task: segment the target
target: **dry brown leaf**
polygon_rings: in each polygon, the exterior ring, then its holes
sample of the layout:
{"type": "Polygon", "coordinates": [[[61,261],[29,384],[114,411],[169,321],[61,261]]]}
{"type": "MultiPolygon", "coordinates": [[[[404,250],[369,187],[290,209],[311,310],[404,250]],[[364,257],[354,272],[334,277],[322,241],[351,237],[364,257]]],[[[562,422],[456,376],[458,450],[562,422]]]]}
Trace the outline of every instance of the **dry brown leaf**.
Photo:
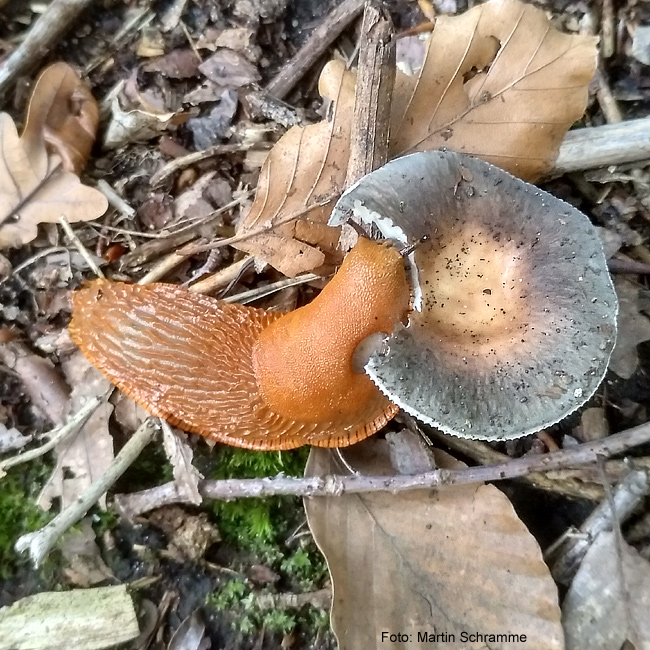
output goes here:
{"type": "Polygon", "coordinates": [[[628,639],[637,650],[650,650],[650,563],[624,542],[619,550],[615,533],[608,531],[599,534],[587,553],[573,581],[563,605],[563,623],[566,635],[568,650],[620,650],[628,639]]]}
{"type": "MultiPolygon", "coordinates": [[[[491,0],[459,16],[439,17],[434,32],[425,46],[425,62],[412,77],[398,70],[392,104],[391,157],[397,157],[414,151],[444,147],[478,156],[524,179],[533,181],[552,168],[560,143],[571,124],[582,116],[587,102],[587,87],[596,66],[596,39],[586,35],[565,35],[553,28],[543,11],[515,0],[491,0]]],[[[355,74],[345,71],[342,61],[331,61],[323,71],[320,81],[321,94],[335,100],[332,119],[306,127],[293,127],[273,148],[262,170],[253,208],[237,230],[241,236],[256,228],[278,224],[293,213],[303,210],[318,197],[338,196],[342,190],[349,153],[349,136],[353,117],[355,74]]],[[[263,259],[288,276],[323,265],[325,257],[316,246],[307,247],[293,235],[288,226],[278,225],[273,231],[234,245],[263,259]]],[[[331,210],[331,204],[309,214],[310,221],[324,222],[331,210]]]]}
{"type": "MultiPolygon", "coordinates": [[[[276,144],[266,159],[261,171],[254,203],[238,229],[238,236],[262,227],[269,226],[293,214],[298,213],[328,197],[337,197],[343,189],[348,162],[351,119],[354,104],[355,74],[346,70],[342,61],[332,61],[323,68],[319,82],[319,90],[322,96],[330,99],[335,104],[331,118],[305,127],[293,126],[276,144]]],[[[326,262],[325,255],[318,249],[294,238],[294,223],[285,223],[272,231],[235,244],[237,248],[262,258],[286,275],[292,277],[305,270],[318,268],[326,262]]],[[[323,223],[328,219],[333,203],[308,212],[308,221],[323,223]]]]}
{"type": "Polygon", "coordinates": [[[97,104],[89,88],[67,64],[60,62],[49,66],[39,77],[34,87],[30,101],[21,141],[29,157],[37,157],[43,140],[48,148],[59,156],[65,170],[79,174],[85,166],[95,139],[99,120],[99,112],[97,104]]]}
{"type": "Polygon", "coordinates": [[[62,215],[70,222],[96,219],[108,208],[107,200],[101,192],[83,185],[75,174],[62,169],[61,162],[57,155],[48,157],[44,142],[30,141],[28,150],[19,138],[13,120],[6,114],[0,112],[0,248],[18,247],[36,238],[38,223],[57,222],[62,215]]]}
{"type": "Polygon", "coordinates": [[[637,346],[641,343],[650,339],[650,321],[646,315],[641,312],[641,306],[639,301],[641,288],[634,282],[628,278],[616,275],[614,282],[619,304],[619,310],[617,320],[617,326],[618,332],[615,346],[611,356],[609,367],[622,378],[629,379],[636,371],[639,361],[637,346]]]}
{"type": "Polygon", "coordinates": [[[69,388],[51,361],[44,357],[34,354],[24,345],[16,340],[5,344],[0,344],[0,363],[10,369],[19,377],[25,391],[34,406],[56,426],[61,425],[65,419],[65,413],[69,403],[69,388]]]}
{"type": "Polygon", "coordinates": [[[443,147],[477,156],[502,168],[525,180],[533,181],[552,168],[562,139],[571,125],[583,115],[587,100],[587,86],[595,71],[597,39],[591,36],[562,34],[553,27],[543,11],[515,0],[491,0],[459,16],[439,18],[428,44],[426,59],[420,71],[411,77],[398,72],[392,110],[391,151],[392,157],[416,151],[443,147]]]}
{"type": "MultiPolygon", "coordinates": [[[[342,649],[353,650],[448,647],[489,647],[495,649],[558,650],[564,647],[557,590],[537,544],[518,517],[505,495],[492,485],[470,485],[403,493],[345,494],[334,497],[305,499],[309,524],[315,539],[327,560],[333,584],[332,626],[342,649]],[[489,634],[526,634],[526,642],[462,643],[461,631],[489,634]],[[381,635],[403,633],[402,641],[388,643],[381,635]],[[441,636],[434,642],[429,634],[455,634],[455,644],[441,636]]],[[[352,464],[366,474],[388,474],[388,452],[384,441],[370,439],[350,449],[357,454],[352,464]]],[[[312,449],[305,474],[309,476],[339,473],[332,454],[326,450],[312,449]]],[[[449,466],[450,457],[443,454],[435,455],[440,465],[449,466]]]]}
{"type": "MultiPolygon", "coordinates": [[[[43,488],[37,502],[42,509],[49,509],[54,498],[60,497],[62,509],[74,502],[94,480],[104,472],[113,460],[113,439],[109,431],[108,422],[114,406],[103,402],[85,422],[77,434],[64,440],[55,448],[56,458],[55,469],[43,488]]],[[[86,403],[87,399],[105,394],[112,388],[110,382],[84,358],[80,351],[76,351],[70,358],[62,363],[68,384],[73,387],[68,413],[75,413],[86,403]]],[[[105,494],[100,501],[101,506],[105,507],[106,499],[105,494]]]]}

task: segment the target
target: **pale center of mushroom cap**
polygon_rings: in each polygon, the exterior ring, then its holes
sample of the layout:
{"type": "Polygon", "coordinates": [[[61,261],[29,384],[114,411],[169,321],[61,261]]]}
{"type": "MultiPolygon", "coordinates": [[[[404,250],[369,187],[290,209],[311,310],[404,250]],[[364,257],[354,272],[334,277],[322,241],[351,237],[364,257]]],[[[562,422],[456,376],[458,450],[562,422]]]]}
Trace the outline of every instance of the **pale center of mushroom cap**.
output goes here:
{"type": "Polygon", "coordinates": [[[531,308],[529,289],[529,269],[522,253],[529,248],[509,234],[495,231],[484,225],[454,225],[447,230],[436,233],[416,251],[424,304],[422,312],[415,317],[418,323],[427,328],[440,345],[452,347],[473,355],[489,353],[520,342],[528,331],[531,308]]]}

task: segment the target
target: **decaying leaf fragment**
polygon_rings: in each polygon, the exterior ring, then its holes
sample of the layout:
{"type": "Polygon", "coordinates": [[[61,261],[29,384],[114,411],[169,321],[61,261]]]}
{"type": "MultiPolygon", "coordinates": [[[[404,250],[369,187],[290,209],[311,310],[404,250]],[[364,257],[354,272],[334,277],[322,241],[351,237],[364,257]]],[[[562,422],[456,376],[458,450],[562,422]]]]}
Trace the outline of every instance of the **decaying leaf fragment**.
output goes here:
{"type": "Polygon", "coordinates": [[[99,120],[99,112],[97,103],[88,87],[66,63],[58,62],[48,67],[38,78],[31,97],[21,141],[26,151],[35,155],[44,140],[50,152],[58,154],[65,170],[79,174],[85,166],[95,139],[99,120]]]}
{"type": "Polygon", "coordinates": [[[429,40],[424,64],[417,74],[408,76],[398,71],[392,108],[391,151],[393,157],[416,151],[443,147],[477,156],[500,167],[525,180],[533,181],[552,168],[566,130],[584,114],[587,100],[587,87],[595,71],[597,39],[591,36],[562,34],[552,26],[543,11],[515,0],[491,0],[456,17],[440,16],[429,40]]]}
{"type": "MultiPolygon", "coordinates": [[[[306,127],[294,126],[279,140],[266,159],[261,171],[254,203],[238,229],[238,236],[263,227],[272,225],[329,197],[337,198],[343,189],[348,161],[351,121],[354,104],[355,74],[346,70],[342,62],[331,62],[324,68],[319,81],[319,92],[332,102],[332,113],[330,118],[306,127]]],[[[321,267],[327,261],[322,251],[307,243],[309,239],[305,232],[301,240],[295,233],[296,221],[278,226],[271,231],[235,244],[237,248],[263,258],[289,277],[306,270],[321,267]]],[[[307,224],[316,223],[322,228],[333,206],[333,200],[328,205],[311,210],[303,219],[307,224]]]]}
{"type": "MultiPolygon", "coordinates": [[[[427,43],[424,63],[412,77],[397,70],[392,107],[390,156],[395,157],[416,151],[443,147],[481,157],[525,180],[533,181],[552,168],[561,142],[570,125],[582,116],[587,102],[587,87],[596,67],[596,38],[584,35],[566,35],[554,29],[542,11],[517,0],[491,0],[457,17],[440,16],[427,43]]],[[[253,208],[243,221],[238,232],[242,235],[257,227],[276,224],[323,196],[340,195],[349,153],[350,126],[353,118],[355,76],[339,61],[331,61],[323,71],[320,82],[322,93],[335,101],[332,118],[306,128],[292,127],[271,151],[261,175],[253,208]],[[338,94],[335,81],[341,80],[338,94]]],[[[291,231],[291,226],[280,226],[267,233],[235,246],[262,258],[287,275],[317,268],[325,259],[316,246],[307,247],[291,231]]],[[[308,214],[311,222],[325,222],[332,204],[308,214]]]]}
{"type": "Polygon", "coordinates": [[[639,298],[642,290],[637,284],[628,278],[617,276],[614,282],[619,304],[619,309],[617,321],[619,331],[616,344],[613,350],[609,366],[617,375],[628,380],[636,371],[639,361],[637,347],[640,343],[650,340],[650,320],[642,311],[639,298]]]}
{"type": "Polygon", "coordinates": [[[649,650],[650,642],[650,563],[623,541],[619,548],[615,533],[608,531],[599,534],[586,555],[573,581],[563,605],[563,623],[567,640],[567,647],[571,650],[618,650],[626,646],[626,640],[637,650],[649,650]]]}
{"type": "MultiPolygon", "coordinates": [[[[332,626],[341,648],[353,650],[449,647],[487,647],[495,649],[559,650],[564,647],[557,590],[537,543],[519,519],[506,496],[492,485],[471,485],[400,493],[345,494],[334,497],[304,499],[309,525],[317,543],[327,560],[333,585],[332,626]],[[527,635],[525,640],[484,639],[482,643],[472,643],[460,636],[463,631],[470,633],[527,635]],[[388,643],[382,632],[405,635],[396,642],[388,643]]],[[[371,438],[349,449],[353,466],[365,474],[392,474],[386,442],[371,438]]],[[[305,473],[309,476],[340,473],[333,455],[324,450],[312,449],[305,473]]],[[[458,463],[442,453],[435,454],[439,466],[448,467],[458,463]]]]}

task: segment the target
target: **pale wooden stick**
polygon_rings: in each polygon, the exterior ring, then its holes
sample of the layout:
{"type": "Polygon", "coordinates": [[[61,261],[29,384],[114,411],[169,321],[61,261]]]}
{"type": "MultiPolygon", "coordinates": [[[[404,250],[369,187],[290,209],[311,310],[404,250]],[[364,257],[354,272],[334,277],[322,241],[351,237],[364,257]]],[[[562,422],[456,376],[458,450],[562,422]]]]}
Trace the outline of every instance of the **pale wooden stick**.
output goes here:
{"type": "Polygon", "coordinates": [[[566,173],[596,168],[650,160],[650,117],[613,124],[576,130],[568,132],[561,146],[558,158],[550,176],[555,177],[566,173]]]}
{"type": "Polygon", "coordinates": [[[56,543],[63,533],[82,518],[97,501],[116,481],[133,462],[152,439],[156,431],[156,419],[148,418],[139,428],[127,442],[104,473],[103,472],[75,502],[60,513],[45,526],[37,531],[21,536],[15,544],[16,551],[21,552],[28,551],[33,564],[37,567],[56,543]]]}
{"type": "Polygon", "coordinates": [[[74,232],[66,218],[61,215],[59,222],[70,241],[77,249],[86,262],[88,266],[98,278],[105,278],[105,276],[89,252],[74,232]]]}

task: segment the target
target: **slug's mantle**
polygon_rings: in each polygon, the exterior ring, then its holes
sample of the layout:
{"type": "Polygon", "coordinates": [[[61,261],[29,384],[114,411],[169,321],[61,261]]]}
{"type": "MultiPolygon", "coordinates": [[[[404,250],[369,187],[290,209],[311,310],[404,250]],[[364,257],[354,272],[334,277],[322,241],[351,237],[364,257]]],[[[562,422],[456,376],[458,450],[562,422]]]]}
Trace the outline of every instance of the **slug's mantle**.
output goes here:
{"type": "Polygon", "coordinates": [[[371,356],[365,370],[389,399],[423,421],[457,436],[493,440],[522,437],[559,421],[590,399],[604,376],[616,337],[617,300],[598,235],[587,217],[572,206],[478,159],[446,151],[416,153],[393,161],[361,179],[339,199],[329,223],[338,226],[351,215],[360,223],[377,227],[383,236],[404,245],[424,240],[411,255],[415,310],[411,312],[408,327],[398,330],[383,350],[371,356]]]}

